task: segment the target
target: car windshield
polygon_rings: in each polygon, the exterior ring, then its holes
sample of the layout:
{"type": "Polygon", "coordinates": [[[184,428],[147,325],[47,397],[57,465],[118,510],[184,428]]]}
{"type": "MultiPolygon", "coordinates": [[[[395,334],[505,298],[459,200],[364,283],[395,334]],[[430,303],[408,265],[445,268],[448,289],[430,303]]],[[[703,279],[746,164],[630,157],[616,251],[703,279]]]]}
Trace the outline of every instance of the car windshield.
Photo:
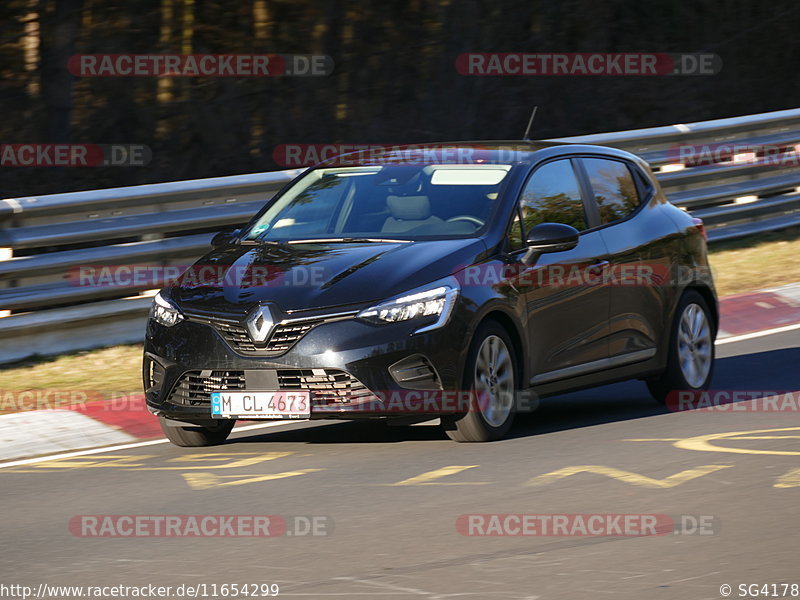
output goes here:
{"type": "Polygon", "coordinates": [[[509,164],[406,164],[398,165],[358,166],[314,169],[309,172],[272,203],[244,236],[245,240],[298,242],[312,240],[373,240],[394,239],[410,241],[425,239],[470,237],[480,233],[491,219],[502,194],[502,188],[511,168],[509,164]]]}

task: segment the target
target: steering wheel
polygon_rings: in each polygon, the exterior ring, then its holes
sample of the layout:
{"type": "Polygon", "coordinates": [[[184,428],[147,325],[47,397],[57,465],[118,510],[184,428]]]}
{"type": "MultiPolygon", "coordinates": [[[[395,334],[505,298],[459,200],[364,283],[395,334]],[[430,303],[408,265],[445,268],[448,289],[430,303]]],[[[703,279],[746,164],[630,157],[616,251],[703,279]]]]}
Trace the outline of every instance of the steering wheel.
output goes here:
{"type": "Polygon", "coordinates": [[[466,221],[476,226],[477,230],[485,225],[485,221],[473,216],[469,215],[460,215],[447,219],[446,223],[450,223],[460,221],[466,221]]]}

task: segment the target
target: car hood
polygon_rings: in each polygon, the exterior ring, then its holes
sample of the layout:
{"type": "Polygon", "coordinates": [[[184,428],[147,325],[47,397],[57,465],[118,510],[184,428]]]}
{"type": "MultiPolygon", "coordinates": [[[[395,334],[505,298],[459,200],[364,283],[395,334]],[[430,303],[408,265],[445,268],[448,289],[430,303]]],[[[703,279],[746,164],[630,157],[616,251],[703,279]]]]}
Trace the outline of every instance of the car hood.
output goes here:
{"type": "Polygon", "coordinates": [[[481,239],[466,239],[406,242],[329,243],[266,245],[237,245],[215,250],[198,260],[170,290],[169,295],[178,304],[207,310],[244,309],[261,302],[270,302],[285,313],[334,307],[355,306],[382,300],[443,278],[478,260],[487,249],[481,239]]]}

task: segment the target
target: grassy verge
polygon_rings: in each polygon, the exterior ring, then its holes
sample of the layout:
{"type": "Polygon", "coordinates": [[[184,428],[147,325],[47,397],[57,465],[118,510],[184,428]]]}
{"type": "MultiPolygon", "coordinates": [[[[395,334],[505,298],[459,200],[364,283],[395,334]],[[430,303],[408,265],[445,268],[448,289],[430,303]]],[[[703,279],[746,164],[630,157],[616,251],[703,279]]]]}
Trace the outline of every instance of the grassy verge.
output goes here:
{"type": "Polygon", "coordinates": [[[718,294],[722,296],[762,289],[800,281],[800,226],[779,232],[773,232],[726,242],[717,243],[710,246],[709,258],[717,287],[718,294]]]}
{"type": "MultiPolygon", "coordinates": [[[[141,392],[141,345],[134,345],[79,352],[48,359],[35,359],[0,369],[0,412],[10,412],[11,405],[2,405],[8,391],[37,390],[89,390],[107,397],[141,392]]],[[[710,259],[720,296],[749,291],[800,281],[800,227],[729,242],[715,244],[710,247],[710,259]]]]}
{"type": "Polygon", "coordinates": [[[32,359],[0,369],[0,414],[4,414],[37,408],[60,408],[75,403],[89,402],[142,393],[141,372],[142,345],[113,347],[67,354],[56,357],[32,359]],[[23,391],[33,394],[19,395],[23,391]]]}

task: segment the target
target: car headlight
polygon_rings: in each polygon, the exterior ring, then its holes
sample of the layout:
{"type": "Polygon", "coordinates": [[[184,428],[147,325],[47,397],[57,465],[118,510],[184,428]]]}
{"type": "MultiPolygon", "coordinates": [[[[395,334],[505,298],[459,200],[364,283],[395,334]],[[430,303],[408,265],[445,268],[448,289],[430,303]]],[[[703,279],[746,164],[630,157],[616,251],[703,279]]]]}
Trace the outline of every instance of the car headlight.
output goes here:
{"type": "Polygon", "coordinates": [[[150,317],[160,324],[169,327],[174,325],[184,319],[180,311],[171,303],[162,296],[160,291],[154,298],[150,313],[150,317]]]}
{"type": "Polygon", "coordinates": [[[415,291],[368,308],[358,313],[357,317],[375,324],[384,324],[419,319],[436,317],[434,322],[415,331],[414,333],[429,331],[443,326],[448,320],[452,311],[459,292],[458,283],[452,278],[432,284],[419,291],[415,291]]]}

